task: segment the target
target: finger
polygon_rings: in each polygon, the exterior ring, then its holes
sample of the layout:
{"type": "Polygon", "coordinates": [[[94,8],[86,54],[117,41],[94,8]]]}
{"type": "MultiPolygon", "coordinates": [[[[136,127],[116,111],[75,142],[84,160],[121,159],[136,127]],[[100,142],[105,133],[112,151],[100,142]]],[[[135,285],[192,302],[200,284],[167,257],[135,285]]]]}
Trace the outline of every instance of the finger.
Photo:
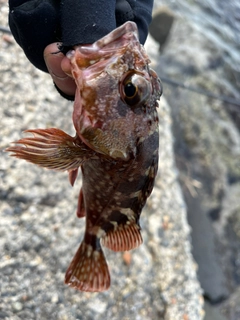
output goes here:
{"type": "Polygon", "coordinates": [[[70,76],[71,77],[72,77],[71,68],[71,66],[69,58],[68,59],[65,55],[64,58],[62,60],[61,64],[61,68],[65,73],[66,74],[70,76]]]}
{"type": "Polygon", "coordinates": [[[51,75],[54,82],[58,88],[66,94],[72,96],[75,94],[76,86],[75,81],[64,72],[62,68],[62,62],[64,59],[64,64],[65,68],[64,70],[68,71],[68,74],[70,74],[70,66],[70,62],[67,62],[66,59],[69,61],[68,58],[65,57],[63,53],[59,52],[59,49],[57,43],[54,43],[47,46],[44,51],[44,57],[46,65],[50,74],[51,75]],[[69,64],[66,68],[67,63],[69,63],[69,64]]]}

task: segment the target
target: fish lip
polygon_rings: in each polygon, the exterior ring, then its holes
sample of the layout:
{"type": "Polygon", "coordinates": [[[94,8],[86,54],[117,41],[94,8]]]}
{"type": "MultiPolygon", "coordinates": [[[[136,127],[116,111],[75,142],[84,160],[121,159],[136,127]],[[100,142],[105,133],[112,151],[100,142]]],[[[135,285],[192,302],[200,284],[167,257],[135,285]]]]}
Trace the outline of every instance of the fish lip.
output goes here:
{"type": "MultiPolygon", "coordinates": [[[[76,59],[77,65],[79,62],[79,68],[84,67],[84,69],[90,67],[89,73],[91,74],[98,71],[104,68],[111,58],[115,54],[117,50],[128,47],[130,42],[138,43],[139,38],[138,29],[136,23],[131,21],[128,21],[121,26],[105,36],[91,44],[79,45],[73,47],[75,48],[67,52],[66,57],[70,59],[70,61],[76,59]]],[[[122,56],[121,52],[119,52],[118,56],[122,56]]]]}
{"type": "Polygon", "coordinates": [[[127,21],[120,27],[112,31],[111,33],[96,41],[93,45],[100,49],[103,48],[111,43],[113,43],[118,39],[126,35],[130,34],[130,33],[135,35],[138,40],[139,38],[138,29],[136,23],[132,21],[127,21]]]}

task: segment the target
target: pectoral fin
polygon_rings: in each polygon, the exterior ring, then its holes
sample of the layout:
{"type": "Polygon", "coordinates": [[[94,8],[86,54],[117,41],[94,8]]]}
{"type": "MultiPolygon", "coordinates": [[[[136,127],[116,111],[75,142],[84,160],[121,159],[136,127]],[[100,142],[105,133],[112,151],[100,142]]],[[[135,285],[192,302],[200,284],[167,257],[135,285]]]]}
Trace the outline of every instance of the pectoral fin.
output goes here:
{"type": "Polygon", "coordinates": [[[26,130],[25,132],[33,134],[35,137],[26,137],[15,142],[15,144],[25,145],[23,146],[15,145],[15,146],[7,148],[6,151],[13,152],[12,156],[29,161],[42,167],[63,171],[68,170],[73,170],[79,167],[85,161],[90,158],[94,157],[94,152],[88,147],[78,138],[72,137],[61,130],[54,128],[47,129],[26,130]]]}

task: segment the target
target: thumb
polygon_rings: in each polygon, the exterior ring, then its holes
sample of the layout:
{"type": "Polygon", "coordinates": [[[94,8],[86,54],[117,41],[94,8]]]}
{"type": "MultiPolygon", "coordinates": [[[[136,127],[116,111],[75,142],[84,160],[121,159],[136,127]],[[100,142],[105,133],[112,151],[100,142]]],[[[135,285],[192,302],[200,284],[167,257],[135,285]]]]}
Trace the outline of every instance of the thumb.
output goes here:
{"type": "Polygon", "coordinates": [[[64,54],[59,51],[58,44],[56,43],[52,43],[45,48],[44,53],[44,57],[46,65],[51,76],[53,80],[57,87],[67,95],[72,96],[76,95],[75,94],[76,86],[74,79],[69,76],[71,71],[70,70],[70,64],[69,59],[64,56],[64,54]],[[63,72],[62,66],[64,67],[64,71],[63,72]],[[66,74],[68,73],[69,75],[66,74]]]}

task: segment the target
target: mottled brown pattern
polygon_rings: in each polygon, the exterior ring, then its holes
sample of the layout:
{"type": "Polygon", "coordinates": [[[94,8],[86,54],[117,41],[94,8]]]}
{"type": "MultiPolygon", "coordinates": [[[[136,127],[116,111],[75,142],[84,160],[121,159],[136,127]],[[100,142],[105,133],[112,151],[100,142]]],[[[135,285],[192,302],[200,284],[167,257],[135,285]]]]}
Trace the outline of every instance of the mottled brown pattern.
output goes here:
{"type": "Polygon", "coordinates": [[[84,291],[104,291],[110,286],[110,277],[107,264],[102,250],[101,244],[115,251],[123,251],[132,249],[140,245],[142,241],[139,223],[140,214],[153,187],[158,165],[158,119],[156,109],[161,93],[160,83],[155,72],[150,69],[148,56],[138,41],[137,29],[134,23],[128,22],[93,44],[88,46],[79,46],[70,51],[67,55],[71,62],[73,76],[77,84],[76,97],[74,104],[73,121],[77,133],[74,138],[56,128],[29,130],[35,137],[22,139],[16,142],[25,146],[14,146],[7,149],[16,157],[21,158],[47,168],[61,170],[69,170],[69,182],[73,185],[77,176],[78,168],[81,167],[83,182],[79,197],[77,213],[78,217],[86,216],[86,229],[84,238],[66,273],[65,282],[74,288],[84,291]]]}

